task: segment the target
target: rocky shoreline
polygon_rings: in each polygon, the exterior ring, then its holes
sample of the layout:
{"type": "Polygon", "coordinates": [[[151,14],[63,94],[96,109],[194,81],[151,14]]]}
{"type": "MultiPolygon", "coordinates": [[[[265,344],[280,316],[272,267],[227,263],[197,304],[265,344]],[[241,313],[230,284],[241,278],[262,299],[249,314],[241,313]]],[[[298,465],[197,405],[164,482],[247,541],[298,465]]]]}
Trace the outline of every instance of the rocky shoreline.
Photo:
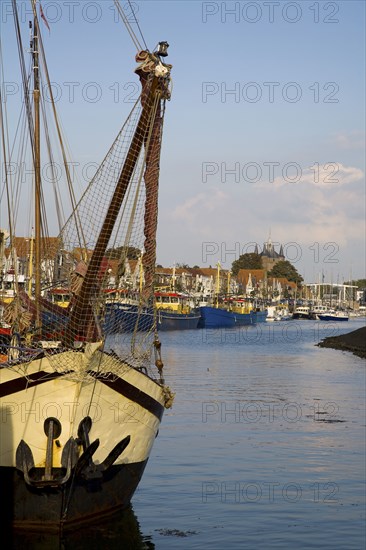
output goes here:
{"type": "Polygon", "coordinates": [[[354,331],[343,335],[333,337],[329,337],[324,339],[317,344],[317,346],[322,347],[335,349],[344,351],[348,351],[362,358],[366,358],[366,327],[362,327],[354,331]]]}

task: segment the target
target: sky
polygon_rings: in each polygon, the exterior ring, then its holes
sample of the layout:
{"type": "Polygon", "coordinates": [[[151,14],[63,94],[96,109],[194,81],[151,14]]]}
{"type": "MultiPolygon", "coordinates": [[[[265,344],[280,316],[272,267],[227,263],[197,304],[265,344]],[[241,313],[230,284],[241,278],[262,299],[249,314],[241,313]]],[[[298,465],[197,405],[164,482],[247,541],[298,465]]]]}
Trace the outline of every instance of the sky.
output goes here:
{"type": "MultiPolygon", "coordinates": [[[[220,263],[227,268],[243,253],[252,251],[270,238],[277,248],[282,243],[286,257],[308,282],[338,282],[365,277],[365,2],[361,1],[210,1],[132,1],[120,2],[138,34],[131,11],[131,5],[150,51],[163,39],[170,43],[168,62],[172,64],[173,91],[171,101],[167,104],[161,165],[157,262],[167,267],[177,263],[207,267],[220,263]]],[[[111,1],[43,0],[42,7],[51,31],[43,24],[43,39],[63,127],[83,186],[92,167],[102,160],[138,96],[138,80],[134,72],[136,50],[111,1]]],[[[4,0],[1,6],[1,28],[3,55],[7,65],[5,97],[10,111],[21,101],[20,80],[15,71],[16,51],[10,1],[4,0]]],[[[18,4],[26,40],[29,15],[29,2],[20,0],[18,4]]]]}

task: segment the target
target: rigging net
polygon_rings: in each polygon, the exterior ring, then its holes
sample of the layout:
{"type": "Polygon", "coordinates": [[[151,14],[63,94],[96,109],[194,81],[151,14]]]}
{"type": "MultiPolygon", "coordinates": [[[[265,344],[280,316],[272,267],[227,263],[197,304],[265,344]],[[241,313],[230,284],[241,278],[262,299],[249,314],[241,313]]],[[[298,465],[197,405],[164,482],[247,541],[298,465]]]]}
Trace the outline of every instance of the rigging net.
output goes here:
{"type": "MultiPolygon", "coordinates": [[[[78,349],[88,343],[101,342],[125,361],[125,367],[150,368],[156,332],[153,288],[156,254],[156,241],[159,165],[165,100],[169,98],[169,66],[162,64],[158,55],[143,51],[135,57],[141,63],[136,70],[142,85],[142,94],[81,199],[57,239],[56,265],[62,266],[54,274],[52,291],[47,294],[45,287],[40,298],[42,309],[42,325],[37,340],[52,340],[57,344],[56,349],[78,349]],[[70,296],[63,309],[57,303],[57,297],[62,291],[70,296]],[[62,288],[58,287],[58,281],[62,281],[62,288]]],[[[22,293],[22,309],[33,314],[35,306],[30,297],[22,293]]],[[[56,353],[53,368],[66,369],[67,354],[63,354],[62,365],[58,362],[56,353]]],[[[155,365],[162,367],[159,356],[155,365]]],[[[6,321],[11,323],[10,310],[6,321]]],[[[34,338],[30,345],[38,345],[34,338]]],[[[74,362],[70,353],[70,365],[74,362]]]]}

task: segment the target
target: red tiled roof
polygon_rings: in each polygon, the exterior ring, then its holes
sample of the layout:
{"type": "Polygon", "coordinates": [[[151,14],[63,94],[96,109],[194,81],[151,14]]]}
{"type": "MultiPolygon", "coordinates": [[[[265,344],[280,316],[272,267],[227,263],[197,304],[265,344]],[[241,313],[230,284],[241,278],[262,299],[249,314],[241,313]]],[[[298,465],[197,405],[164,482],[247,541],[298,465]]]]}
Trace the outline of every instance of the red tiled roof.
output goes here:
{"type": "MultiPolygon", "coordinates": [[[[57,237],[41,237],[41,256],[44,258],[53,259],[56,255],[59,249],[60,243],[60,239],[57,237]]],[[[18,258],[24,258],[30,255],[31,251],[31,237],[14,237],[11,245],[15,248],[16,252],[18,258]]],[[[5,251],[6,258],[10,256],[11,250],[8,246],[5,251]]]]}
{"type": "Polygon", "coordinates": [[[252,281],[253,283],[263,281],[265,278],[265,270],[263,269],[240,269],[238,273],[237,278],[238,282],[244,285],[247,285],[249,279],[249,275],[251,275],[252,281]]]}

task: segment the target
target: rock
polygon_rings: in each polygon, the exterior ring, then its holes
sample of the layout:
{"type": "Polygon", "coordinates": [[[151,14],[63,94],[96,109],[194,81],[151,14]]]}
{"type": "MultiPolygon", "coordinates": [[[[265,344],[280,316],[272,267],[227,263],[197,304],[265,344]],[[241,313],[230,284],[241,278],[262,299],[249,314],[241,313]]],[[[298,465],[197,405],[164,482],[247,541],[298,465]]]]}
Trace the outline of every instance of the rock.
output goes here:
{"type": "Polygon", "coordinates": [[[323,347],[346,351],[349,351],[358,356],[362,358],[366,358],[366,327],[361,327],[361,328],[349,333],[334,337],[329,337],[324,339],[317,344],[319,347],[323,347]]]}

